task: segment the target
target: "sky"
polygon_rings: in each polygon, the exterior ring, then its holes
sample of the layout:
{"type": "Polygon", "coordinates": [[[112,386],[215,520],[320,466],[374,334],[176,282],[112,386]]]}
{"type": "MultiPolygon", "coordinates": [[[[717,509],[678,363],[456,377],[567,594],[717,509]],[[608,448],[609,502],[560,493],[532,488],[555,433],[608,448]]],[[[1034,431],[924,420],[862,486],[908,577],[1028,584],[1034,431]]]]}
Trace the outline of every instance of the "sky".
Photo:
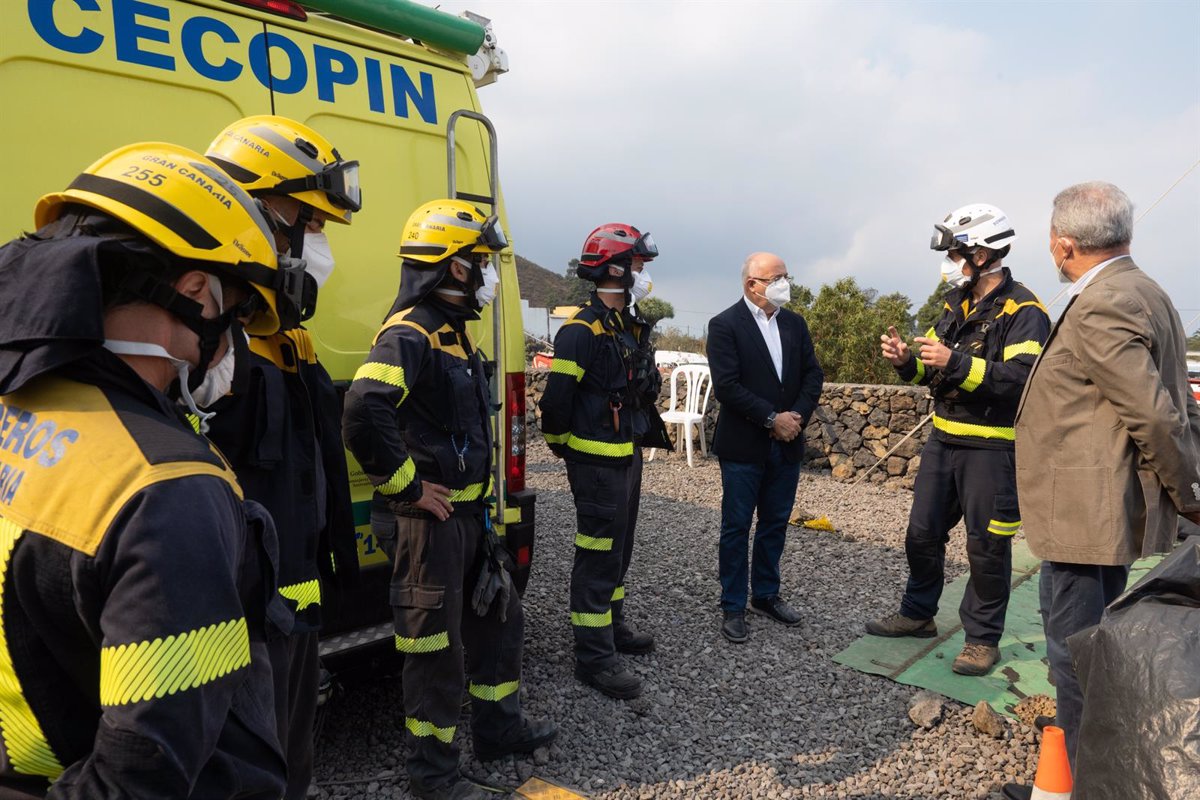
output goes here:
{"type": "MultiPolygon", "coordinates": [[[[453,14],[468,9],[492,19],[498,45],[508,53],[510,72],[480,91],[481,104],[498,128],[501,180],[516,252],[558,273],[577,255],[590,229],[617,220],[652,232],[662,255],[650,265],[655,295],[674,304],[674,326],[699,334],[709,318],[738,299],[740,263],[755,250],[781,254],[796,282],[814,289],[848,275],[879,293],[903,292],[919,307],[937,283],[941,255],[927,249],[933,224],[957,207],[982,201],[1006,211],[1018,235],[1005,264],[1048,304],[1060,291],[1049,252],[1049,217],[1054,194],[1075,182],[1106,179],[1127,191],[1139,216],[1200,160],[1200,2],[1160,0],[1136,2],[746,2],[453,0],[440,6],[453,14]]],[[[1133,256],[1170,293],[1186,324],[1200,312],[1200,171],[1198,166],[1135,226],[1133,256]]]]}

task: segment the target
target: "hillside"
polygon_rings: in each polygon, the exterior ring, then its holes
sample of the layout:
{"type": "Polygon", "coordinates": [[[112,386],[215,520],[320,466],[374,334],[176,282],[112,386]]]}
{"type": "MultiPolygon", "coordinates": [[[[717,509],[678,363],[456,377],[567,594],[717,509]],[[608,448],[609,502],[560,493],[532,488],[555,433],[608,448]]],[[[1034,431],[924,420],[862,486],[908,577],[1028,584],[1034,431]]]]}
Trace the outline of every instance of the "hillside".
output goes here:
{"type": "Polygon", "coordinates": [[[528,301],[531,307],[551,308],[563,302],[570,292],[570,282],[560,274],[547,269],[525,258],[518,255],[516,259],[518,279],[520,286],[520,296],[528,301]]]}

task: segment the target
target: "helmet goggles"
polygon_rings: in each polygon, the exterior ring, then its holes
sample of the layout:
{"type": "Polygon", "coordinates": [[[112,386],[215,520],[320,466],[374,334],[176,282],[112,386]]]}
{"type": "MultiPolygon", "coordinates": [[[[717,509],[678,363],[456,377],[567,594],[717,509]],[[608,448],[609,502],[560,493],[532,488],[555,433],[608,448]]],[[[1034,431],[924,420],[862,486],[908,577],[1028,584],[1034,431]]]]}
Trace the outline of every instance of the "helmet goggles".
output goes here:
{"type": "Polygon", "coordinates": [[[969,235],[965,233],[956,234],[950,227],[935,222],[934,226],[935,231],[931,238],[930,248],[935,251],[948,251],[965,247],[969,235]]]}
{"type": "Polygon", "coordinates": [[[323,170],[315,174],[283,180],[270,189],[273,193],[290,194],[306,191],[323,191],[333,205],[355,213],[362,208],[362,196],[359,181],[359,161],[336,161],[325,166],[323,170]]]}
{"type": "Polygon", "coordinates": [[[650,234],[648,232],[641,235],[635,242],[629,253],[634,258],[640,258],[644,260],[651,260],[659,255],[659,251],[650,234]]]}
{"type": "Polygon", "coordinates": [[[493,250],[498,251],[508,247],[509,243],[496,215],[492,215],[487,218],[481,227],[478,243],[483,245],[493,250]]]}

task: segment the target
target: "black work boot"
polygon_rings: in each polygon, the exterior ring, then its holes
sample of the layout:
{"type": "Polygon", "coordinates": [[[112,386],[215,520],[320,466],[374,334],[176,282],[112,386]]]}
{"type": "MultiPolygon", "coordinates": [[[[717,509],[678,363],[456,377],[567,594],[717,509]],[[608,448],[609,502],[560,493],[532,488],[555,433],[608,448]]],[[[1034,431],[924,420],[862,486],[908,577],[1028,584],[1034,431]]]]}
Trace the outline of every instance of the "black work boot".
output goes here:
{"type": "Polygon", "coordinates": [[[495,794],[465,779],[459,778],[451,783],[436,787],[425,787],[415,782],[410,782],[410,791],[414,796],[423,800],[495,800],[495,794]]]}
{"type": "Polygon", "coordinates": [[[748,628],[746,624],[744,611],[726,611],[723,615],[723,623],[721,628],[721,632],[724,637],[731,642],[736,643],[743,643],[748,640],[748,628]]]}
{"type": "Polygon", "coordinates": [[[528,754],[552,742],[557,737],[558,729],[554,723],[548,720],[532,720],[527,717],[522,717],[520,728],[517,733],[500,743],[489,744],[476,740],[474,744],[474,754],[479,761],[492,761],[513,754],[528,754]]]}
{"type": "Polygon", "coordinates": [[[1007,783],[1002,788],[1002,796],[1007,800],[1028,800],[1032,797],[1033,787],[1011,783],[1007,783]]]}
{"type": "Polygon", "coordinates": [[[933,619],[918,620],[907,617],[899,613],[893,613],[866,623],[865,627],[867,634],[886,637],[903,637],[928,638],[937,637],[937,628],[933,619]]]}
{"type": "Polygon", "coordinates": [[[655,641],[652,635],[639,632],[630,627],[624,620],[614,621],[613,632],[615,649],[621,653],[636,655],[647,654],[655,650],[655,641]]]}
{"type": "Polygon", "coordinates": [[[597,689],[602,693],[616,699],[631,699],[639,696],[642,691],[642,684],[641,679],[618,664],[598,672],[590,672],[577,662],[575,670],[576,677],[584,683],[597,689]]]}

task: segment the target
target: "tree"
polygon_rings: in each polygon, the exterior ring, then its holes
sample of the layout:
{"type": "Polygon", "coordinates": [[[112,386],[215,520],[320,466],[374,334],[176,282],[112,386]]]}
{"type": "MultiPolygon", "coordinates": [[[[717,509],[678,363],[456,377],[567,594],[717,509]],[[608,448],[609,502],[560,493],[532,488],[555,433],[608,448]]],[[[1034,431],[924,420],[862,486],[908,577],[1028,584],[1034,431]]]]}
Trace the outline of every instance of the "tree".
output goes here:
{"type": "Polygon", "coordinates": [[[637,303],[637,309],[641,316],[652,326],[663,319],[672,319],[674,316],[674,310],[672,304],[664,300],[653,297],[648,297],[637,303]]]}
{"type": "Polygon", "coordinates": [[[944,297],[948,284],[940,281],[916,315],[916,331],[923,336],[933,326],[944,311],[945,302],[944,297]]]}
{"type": "Polygon", "coordinates": [[[1200,330],[1198,330],[1187,339],[1187,351],[1195,351],[1200,350],[1200,330]]]}
{"type": "Polygon", "coordinates": [[[817,356],[828,382],[895,383],[899,381],[892,366],[880,356],[879,337],[891,324],[902,330],[912,331],[911,303],[905,295],[894,293],[879,298],[874,290],[860,288],[853,278],[844,278],[822,288],[808,306],[805,316],[813,336],[817,356]]]}

